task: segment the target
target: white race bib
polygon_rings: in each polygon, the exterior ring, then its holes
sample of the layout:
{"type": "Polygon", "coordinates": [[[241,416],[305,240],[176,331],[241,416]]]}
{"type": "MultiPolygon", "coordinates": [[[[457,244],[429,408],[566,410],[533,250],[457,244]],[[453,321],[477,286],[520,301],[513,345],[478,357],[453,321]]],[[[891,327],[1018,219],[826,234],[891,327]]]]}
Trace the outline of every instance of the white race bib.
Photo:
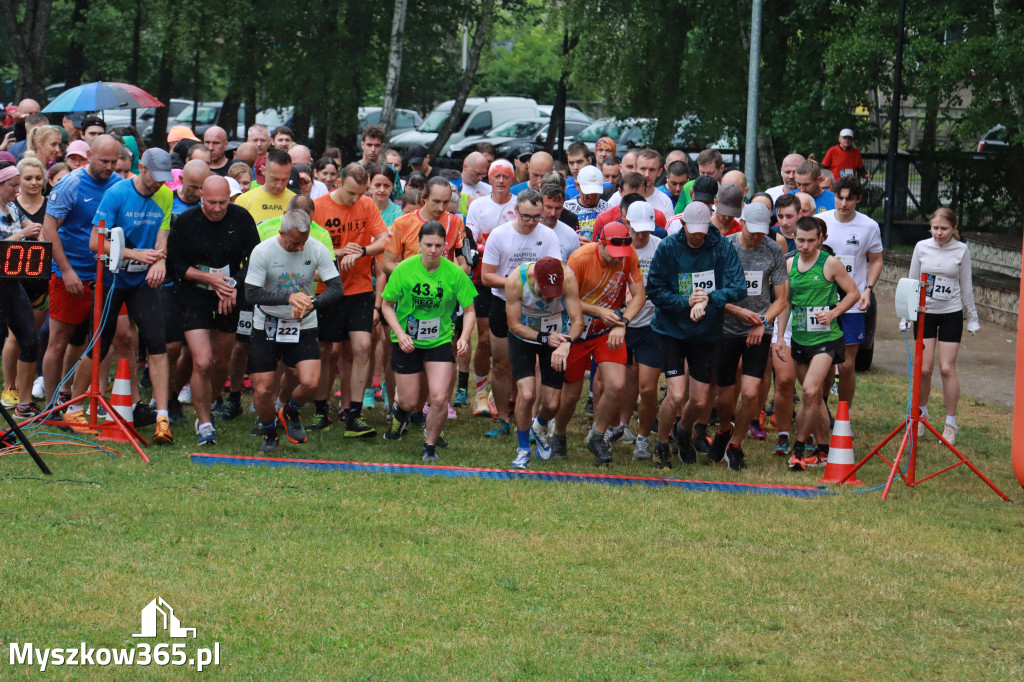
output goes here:
{"type": "Polygon", "coordinates": [[[761,295],[763,292],[762,284],[764,271],[744,271],[746,281],[747,293],[748,297],[753,297],[761,295]]]}
{"type": "Polygon", "coordinates": [[[827,306],[820,306],[818,307],[810,307],[806,308],[806,315],[807,325],[806,330],[809,332],[824,332],[830,330],[830,324],[822,324],[818,322],[817,315],[820,312],[825,312],[831,309],[827,306]]]}
{"type": "Polygon", "coordinates": [[[542,317],[524,316],[523,320],[524,324],[530,328],[543,334],[558,333],[562,332],[562,313],[554,313],[554,314],[542,317]]]}
{"type": "Polygon", "coordinates": [[[843,265],[847,273],[852,275],[854,267],[855,259],[854,255],[836,255],[843,265]]]}
{"type": "Polygon", "coordinates": [[[131,259],[127,259],[125,262],[125,268],[127,272],[132,273],[146,272],[150,266],[146,263],[144,263],[131,259]]]}
{"type": "Polygon", "coordinates": [[[412,317],[408,317],[406,325],[407,334],[413,339],[422,341],[439,339],[440,333],[440,318],[433,318],[422,320],[412,317]]]}
{"type": "Polygon", "coordinates": [[[929,283],[929,288],[928,295],[935,300],[940,301],[947,301],[952,299],[953,295],[953,287],[954,281],[952,278],[936,275],[929,283]]]}
{"type": "MultiPolygon", "coordinates": [[[[199,266],[198,269],[225,277],[230,277],[230,266],[225,266],[216,268],[205,266],[199,266]]],[[[210,286],[204,283],[200,284],[200,288],[212,290],[210,286]]]]}
{"type": "Polygon", "coordinates": [[[679,273],[679,294],[688,296],[698,289],[702,289],[707,295],[715,291],[715,270],[708,270],[692,273],[679,273]]]}
{"type": "Polygon", "coordinates": [[[238,335],[251,336],[253,323],[253,311],[240,311],[236,332],[238,335]]]}
{"type": "Polygon", "coordinates": [[[301,320],[294,318],[277,318],[275,338],[278,343],[298,343],[302,327],[301,320]]]}

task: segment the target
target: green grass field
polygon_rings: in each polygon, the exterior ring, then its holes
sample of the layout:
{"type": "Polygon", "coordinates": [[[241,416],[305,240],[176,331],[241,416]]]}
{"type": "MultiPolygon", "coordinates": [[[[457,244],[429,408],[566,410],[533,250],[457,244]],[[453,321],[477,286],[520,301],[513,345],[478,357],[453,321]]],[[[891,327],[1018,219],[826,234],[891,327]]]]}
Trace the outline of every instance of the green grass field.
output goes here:
{"type": "MultiPolygon", "coordinates": [[[[1020,491],[1010,469],[1010,414],[963,397],[959,440],[966,454],[1014,500],[1006,504],[964,467],[910,490],[898,482],[886,503],[877,492],[808,499],[525,481],[493,481],[193,465],[186,455],[196,449],[190,425],[177,425],[175,446],[148,449],[154,462],[147,466],[122,445],[123,459],[96,454],[47,458],[56,475],[45,481],[26,454],[0,458],[0,638],[5,678],[38,675],[38,668],[8,664],[9,641],[45,647],[126,647],[139,643],[140,610],[158,595],[171,604],[184,626],[199,629],[188,647],[220,645],[220,665],[202,672],[211,678],[312,680],[481,679],[1004,679],[1024,673],[1020,607],[1023,602],[1020,491]]],[[[874,371],[862,376],[853,413],[856,453],[863,455],[902,417],[906,379],[874,371]]],[[[362,461],[419,462],[421,439],[411,433],[403,442],[346,441],[335,430],[313,435],[305,446],[283,444],[280,455],[362,461]]],[[[820,473],[791,474],[765,443],[747,443],[748,472],[734,473],[719,465],[674,466],[672,477],[811,485],[820,473]]],[[[515,441],[482,439],[487,423],[464,412],[446,431],[453,442],[441,464],[508,467],[515,441]]],[[[57,667],[47,671],[58,678],[194,676],[194,669],[149,667],[145,669],[57,667]]],[[[217,453],[254,455],[259,441],[248,435],[250,419],[219,425],[217,453]]],[[[595,471],[582,443],[586,424],[581,412],[570,433],[570,458],[560,470],[595,471]]],[[[922,444],[919,476],[952,462],[932,439],[922,444]]],[[[661,475],[630,461],[631,449],[620,444],[611,473],[661,475]]],[[[888,470],[876,460],[860,476],[869,485],[883,484],[888,470]]],[[[383,410],[373,410],[368,420],[381,427],[383,410]]]]}

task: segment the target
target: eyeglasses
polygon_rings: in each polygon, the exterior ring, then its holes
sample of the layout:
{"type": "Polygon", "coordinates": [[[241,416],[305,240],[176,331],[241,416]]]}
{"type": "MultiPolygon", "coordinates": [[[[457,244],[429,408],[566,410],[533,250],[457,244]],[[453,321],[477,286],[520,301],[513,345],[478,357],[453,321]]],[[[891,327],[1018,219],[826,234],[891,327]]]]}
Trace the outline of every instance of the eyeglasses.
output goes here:
{"type": "Polygon", "coordinates": [[[517,211],[520,218],[525,222],[535,222],[541,220],[543,214],[524,214],[517,211]]]}
{"type": "Polygon", "coordinates": [[[609,238],[604,238],[601,240],[605,245],[618,246],[627,246],[632,245],[633,241],[633,237],[611,237],[609,238]]]}

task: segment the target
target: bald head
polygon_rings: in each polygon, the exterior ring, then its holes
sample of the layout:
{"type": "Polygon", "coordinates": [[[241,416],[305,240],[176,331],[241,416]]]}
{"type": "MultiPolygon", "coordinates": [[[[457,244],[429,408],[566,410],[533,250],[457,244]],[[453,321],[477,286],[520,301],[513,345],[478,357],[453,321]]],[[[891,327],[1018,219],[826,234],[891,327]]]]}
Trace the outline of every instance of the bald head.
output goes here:
{"type": "Polygon", "coordinates": [[[258,157],[257,148],[255,144],[248,142],[244,142],[235,151],[234,156],[234,160],[244,162],[251,167],[254,166],[258,157]]]}
{"type": "Polygon", "coordinates": [[[482,181],[487,175],[489,168],[489,164],[486,157],[482,153],[474,151],[465,158],[463,166],[462,177],[464,185],[475,185],[482,181]]]}
{"type": "Polygon", "coordinates": [[[202,186],[202,210],[207,219],[213,222],[218,222],[224,218],[230,201],[230,186],[226,178],[212,173],[204,182],[202,186]]]}
{"type": "Polygon", "coordinates": [[[743,190],[744,196],[748,193],[748,189],[746,177],[742,171],[737,170],[733,170],[723,174],[722,184],[730,184],[738,187],[743,190]]]}
{"type": "Polygon", "coordinates": [[[227,146],[227,133],[221,126],[211,126],[204,134],[203,139],[203,143],[209,151],[211,156],[210,163],[213,168],[220,168],[226,162],[225,153],[227,146]]]}
{"type": "Polygon", "coordinates": [[[108,180],[115,169],[121,147],[120,142],[110,135],[106,134],[97,137],[92,143],[90,157],[88,162],[87,171],[94,179],[104,182],[108,180]]]}
{"type": "Polygon", "coordinates": [[[806,160],[803,155],[796,153],[792,153],[784,157],[780,170],[785,191],[789,192],[796,189],[796,183],[795,179],[796,171],[800,164],[806,160]]]}
{"type": "Polygon", "coordinates": [[[291,210],[295,209],[305,211],[312,219],[315,209],[314,201],[310,197],[299,194],[292,198],[288,205],[287,210],[291,210]]]}
{"type": "Polygon", "coordinates": [[[41,108],[38,102],[33,99],[27,98],[22,100],[19,103],[17,110],[18,115],[23,120],[30,115],[41,112],[41,108]]]}
{"type": "Polygon", "coordinates": [[[293,164],[301,164],[312,165],[312,157],[308,148],[303,145],[293,145],[288,149],[288,153],[292,160],[293,164]]]}
{"type": "Polygon", "coordinates": [[[542,177],[547,173],[551,171],[553,167],[553,157],[548,153],[543,151],[539,151],[532,154],[529,163],[530,176],[528,181],[530,187],[539,191],[540,190],[542,177]]]}
{"type": "Polygon", "coordinates": [[[201,197],[201,191],[205,182],[210,175],[210,170],[208,164],[201,160],[192,160],[185,164],[182,171],[181,186],[178,190],[179,197],[184,203],[192,205],[198,203],[201,197]]]}

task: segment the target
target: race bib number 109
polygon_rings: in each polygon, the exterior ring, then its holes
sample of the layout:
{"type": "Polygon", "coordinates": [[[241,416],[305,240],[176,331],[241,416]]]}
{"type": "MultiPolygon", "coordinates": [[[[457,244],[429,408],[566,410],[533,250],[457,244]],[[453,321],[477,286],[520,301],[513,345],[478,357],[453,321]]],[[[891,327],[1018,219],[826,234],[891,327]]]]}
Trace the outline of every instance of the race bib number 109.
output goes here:
{"type": "Polygon", "coordinates": [[[700,289],[709,294],[715,291],[715,274],[714,270],[710,270],[692,273],[679,273],[679,294],[686,296],[693,294],[696,290],[700,289]]]}

